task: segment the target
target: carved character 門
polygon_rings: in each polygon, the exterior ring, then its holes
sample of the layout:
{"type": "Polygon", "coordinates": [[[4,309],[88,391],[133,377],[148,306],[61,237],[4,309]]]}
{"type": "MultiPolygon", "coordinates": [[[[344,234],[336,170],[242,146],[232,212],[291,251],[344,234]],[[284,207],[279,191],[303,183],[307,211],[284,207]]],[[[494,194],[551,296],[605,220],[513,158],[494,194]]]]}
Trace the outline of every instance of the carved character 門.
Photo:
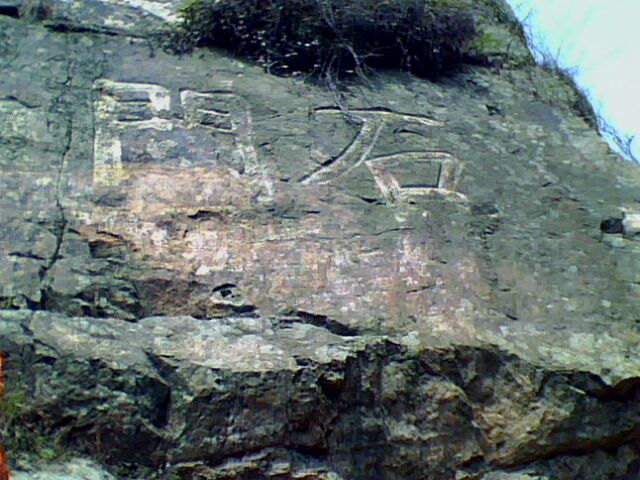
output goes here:
{"type": "MultiPolygon", "coordinates": [[[[94,103],[95,126],[93,184],[100,186],[117,184],[125,176],[124,139],[126,133],[148,131],[144,136],[152,137],[151,133],[184,131],[193,132],[197,130],[207,132],[217,140],[213,147],[223,146],[229,153],[229,163],[234,163],[250,173],[260,170],[252,140],[252,127],[251,116],[235,93],[227,89],[204,92],[184,89],[179,92],[179,108],[172,110],[172,94],[167,88],[154,84],[119,82],[103,79],[95,82],[94,88],[98,94],[94,103]]],[[[210,152],[216,148],[205,149],[201,144],[201,150],[210,152]]],[[[166,140],[175,144],[181,143],[166,140]]]]}

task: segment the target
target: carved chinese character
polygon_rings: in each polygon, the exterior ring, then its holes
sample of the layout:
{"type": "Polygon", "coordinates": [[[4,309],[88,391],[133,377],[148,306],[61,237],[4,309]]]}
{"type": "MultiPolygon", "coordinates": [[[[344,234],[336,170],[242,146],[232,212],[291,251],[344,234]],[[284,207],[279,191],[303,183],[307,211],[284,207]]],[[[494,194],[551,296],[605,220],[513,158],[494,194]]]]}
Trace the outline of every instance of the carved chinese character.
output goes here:
{"type": "Polygon", "coordinates": [[[428,150],[413,150],[375,157],[372,153],[386,125],[391,121],[422,126],[443,126],[444,124],[427,116],[397,112],[387,109],[358,109],[345,111],[332,107],[316,109],[317,114],[347,115],[358,120],[361,124],[360,129],[353,141],[336,157],[330,158],[300,180],[304,184],[327,184],[354,171],[358,167],[364,163],[372,174],[376,184],[386,200],[394,202],[407,200],[414,196],[430,195],[435,193],[464,199],[463,195],[455,191],[455,185],[461,170],[461,164],[455,157],[445,152],[428,150]]]}
{"type": "Polygon", "coordinates": [[[161,118],[161,114],[168,112],[170,108],[170,96],[168,90],[160,86],[150,84],[115,82],[103,79],[96,82],[95,87],[99,94],[94,104],[95,126],[94,153],[94,185],[109,185],[118,182],[123,175],[121,133],[129,128],[168,131],[172,130],[174,125],[171,119],[161,118]]]}
{"type": "Polygon", "coordinates": [[[117,184],[125,175],[124,163],[133,159],[137,161],[164,161],[168,158],[180,161],[181,165],[213,165],[220,161],[242,173],[260,175],[268,193],[272,193],[273,189],[263,168],[259,165],[252,138],[252,122],[250,114],[241,97],[226,89],[206,92],[184,89],[179,92],[180,107],[172,109],[170,92],[166,88],[152,84],[118,82],[102,79],[94,84],[98,94],[95,102],[94,185],[101,186],[117,184]],[[190,141],[185,142],[185,134],[190,141]]]}
{"type": "Polygon", "coordinates": [[[232,133],[237,131],[239,126],[239,119],[233,115],[236,105],[234,105],[235,95],[231,92],[205,92],[203,93],[190,90],[182,90],[180,96],[186,125],[192,128],[198,126],[222,133],[232,133]]]}

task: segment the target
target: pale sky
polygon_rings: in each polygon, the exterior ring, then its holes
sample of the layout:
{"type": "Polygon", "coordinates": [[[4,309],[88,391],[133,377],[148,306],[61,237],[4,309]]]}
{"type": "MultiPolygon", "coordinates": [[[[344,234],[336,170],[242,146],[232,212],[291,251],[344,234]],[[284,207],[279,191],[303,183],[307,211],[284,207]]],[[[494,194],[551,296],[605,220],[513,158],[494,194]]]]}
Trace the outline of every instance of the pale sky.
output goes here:
{"type": "Polygon", "coordinates": [[[531,26],[534,37],[541,47],[559,58],[560,65],[564,68],[576,68],[576,82],[589,93],[594,103],[596,111],[623,134],[636,137],[632,145],[635,157],[640,160],[640,0],[507,0],[521,20],[527,18],[525,22],[531,26]]]}

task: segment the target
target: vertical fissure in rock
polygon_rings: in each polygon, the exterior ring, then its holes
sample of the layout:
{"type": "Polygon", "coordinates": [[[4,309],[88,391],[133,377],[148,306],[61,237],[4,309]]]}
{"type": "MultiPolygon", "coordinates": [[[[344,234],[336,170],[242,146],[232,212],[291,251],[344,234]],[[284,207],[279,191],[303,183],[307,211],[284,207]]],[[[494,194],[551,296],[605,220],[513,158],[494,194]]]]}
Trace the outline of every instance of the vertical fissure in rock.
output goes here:
{"type": "Polygon", "coordinates": [[[55,205],[57,216],[54,222],[52,232],[55,237],[55,245],[54,250],[46,265],[43,266],[40,273],[40,309],[46,309],[48,301],[49,281],[49,272],[60,258],[60,254],[68,222],[62,202],[62,177],[69,153],[71,149],[73,130],[73,117],[67,104],[66,96],[70,93],[73,74],[74,61],[69,61],[67,65],[66,77],[62,85],[62,90],[59,96],[55,99],[54,103],[61,111],[64,115],[64,139],[60,156],[60,161],[56,175],[55,198],[55,205]]]}

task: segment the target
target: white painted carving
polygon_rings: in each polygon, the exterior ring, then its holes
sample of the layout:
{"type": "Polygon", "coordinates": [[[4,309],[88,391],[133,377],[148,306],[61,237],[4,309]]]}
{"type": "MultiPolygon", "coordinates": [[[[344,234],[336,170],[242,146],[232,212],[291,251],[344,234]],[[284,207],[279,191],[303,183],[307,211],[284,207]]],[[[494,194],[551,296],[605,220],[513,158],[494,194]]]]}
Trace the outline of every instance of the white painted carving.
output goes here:
{"type": "Polygon", "coordinates": [[[197,126],[201,126],[214,131],[224,133],[232,133],[238,130],[237,122],[234,122],[231,111],[225,107],[225,103],[229,103],[229,98],[236,97],[230,92],[204,93],[189,90],[184,90],[180,92],[181,102],[184,114],[184,119],[187,125],[192,128],[197,126]]]}
{"type": "MultiPolygon", "coordinates": [[[[242,99],[230,90],[223,90],[211,92],[202,92],[186,89],[180,91],[181,116],[171,115],[171,96],[169,90],[161,86],[153,84],[118,82],[105,79],[97,80],[94,86],[98,93],[94,106],[95,124],[94,157],[94,185],[101,186],[117,184],[124,176],[121,137],[124,132],[131,129],[141,130],[150,129],[161,131],[170,131],[180,128],[187,129],[202,128],[208,130],[213,134],[229,135],[233,145],[233,156],[237,162],[243,164],[247,173],[260,176],[266,195],[272,196],[274,191],[272,183],[263,166],[259,164],[252,138],[252,120],[249,110],[243,107],[242,99]]],[[[228,82],[223,86],[230,87],[228,82]]]]}
{"type": "Polygon", "coordinates": [[[94,105],[95,130],[94,149],[94,184],[98,186],[112,185],[118,183],[123,176],[121,135],[123,131],[129,128],[169,131],[173,129],[172,121],[158,116],[170,110],[170,95],[168,90],[160,86],[151,84],[116,82],[110,80],[102,79],[95,82],[94,87],[99,93],[94,105]]]}
{"type": "Polygon", "coordinates": [[[456,199],[465,199],[464,195],[455,191],[456,183],[462,168],[461,162],[455,157],[445,152],[425,150],[421,151],[400,152],[390,155],[371,158],[371,153],[379,139],[382,130],[389,121],[397,121],[424,126],[444,126],[444,123],[426,116],[392,111],[387,109],[358,109],[346,111],[331,107],[316,109],[317,114],[337,114],[351,116],[361,122],[360,130],[353,141],[336,157],[328,160],[300,180],[302,184],[327,184],[340,177],[347,175],[364,163],[372,174],[377,185],[387,201],[407,201],[413,196],[426,196],[434,194],[444,195],[456,199]],[[437,163],[439,167],[438,179],[434,185],[404,185],[393,175],[393,167],[405,162],[410,162],[419,168],[420,163],[437,163]]]}
{"type": "Polygon", "coordinates": [[[387,201],[408,201],[414,196],[429,196],[435,194],[440,194],[452,198],[465,199],[464,195],[454,189],[462,169],[462,165],[457,158],[445,152],[433,151],[413,151],[411,152],[403,152],[374,158],[364,161],[371,172],[378,187],[387,201]],[[419,169],[421,163],[434,162],[439,165],[439,169],[437,183],[433,185],[417,185],[413,184],[405,185],[401,184],[390,172],[394,165],[403,162],[410,162],[419,169]]]}
{"type": "Polygon", "coordinates": [[[226,90],[214,92],[198,92],[190,90],[182,90],[180,96],[186,125],[190,128],[202,127],[217,133],[234,135],[234,150],[232,154],[237,162],[244,165],[246,174],[259,177],[265,190],[264,194],[268,197],[272,197],[275,191],[273,182],[266,171],[265,166],[259,162],[252,137],[253,131],[253,121],[250,110],[243,108],[242,98],[230,91],[226,90]]]}
{"type": "MultiPolygon", "coordinates": [[[[168,89],[154,84],[119,82],[102,79],[94,83],[98,94],[95,104],[94,185],[101,186],[118,184],[124,177],[122,135],[125,131],[146,129],[168,132],[178,128],[190,130],[197,128],[208,130],[213,134],[227,136],[232,143],[231,156],[235,163],[243,165],[246,173],[259,178],[263,186],[262,196],[273,197],[274,185],[263,164],[259,162],[252,138],[253,130],[251,114],[240,97],[226,87],[222,90],[205,92],[184,89],[179,92],[180,109],[171,110],[171,96],[168,89]]],[[[424,126],[443,126],[444,124],[427,116],[393,111],[388,109],[356,109],[345,112],[338,108],[328,107],[315,110],[317,115],[348,115],[361,123],[360,129],[353,141],[336,157],[328,160],[300,180],[302,184],[326,184],[350,173],[363,164],[368,168],[385,199],[392,202],[409,200],[413,197],[437,194],[463,199],[463,195],[455,191],[456,183],[462,168],[461,163],[453,156],[445,152],[427,150],[396,153],[379,157],[372,157],[372,152],[385,126],[392,121],[424,126]],[[421,163],[437,164],[437,181],[432,184],[404,184],[393,170],[407,161],[419,168],[421,163]]],[[[157,145],[151,140],[151,148],[157,145]]],[[[168,139],[162,144],[171,144],[168,139]]]]}

